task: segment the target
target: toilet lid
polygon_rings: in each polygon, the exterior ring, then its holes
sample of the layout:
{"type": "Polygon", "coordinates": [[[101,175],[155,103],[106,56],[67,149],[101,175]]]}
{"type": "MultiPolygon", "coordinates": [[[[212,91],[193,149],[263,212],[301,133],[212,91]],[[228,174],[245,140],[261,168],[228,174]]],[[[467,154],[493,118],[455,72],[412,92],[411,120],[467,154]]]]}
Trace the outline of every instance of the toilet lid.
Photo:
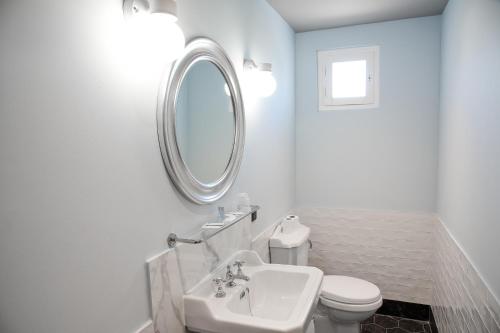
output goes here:
{"type": "Polygon", "coordinates": [[[335,301],[350,304],[367,304],[375,302],[380,299],[380,291],[378,287],[372,283],[364,280],[346,276],[341,276],[332,275],[328,276],[324,276],[322,285],[321,296],[324,298],[335,301]]]}

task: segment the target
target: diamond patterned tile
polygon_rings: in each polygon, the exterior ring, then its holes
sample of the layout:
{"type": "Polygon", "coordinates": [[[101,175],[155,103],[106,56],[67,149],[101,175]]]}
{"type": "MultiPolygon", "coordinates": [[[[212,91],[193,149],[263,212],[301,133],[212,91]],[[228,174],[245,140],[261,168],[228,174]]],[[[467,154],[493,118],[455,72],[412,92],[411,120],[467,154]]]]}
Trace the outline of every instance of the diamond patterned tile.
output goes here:
{"type": "Polygon", "coordinates": [[[379,326],[375,324],[365,324],[367,325],[362,325],[362,329],[361,332],[364,333],[386,333],[386,331],[384,328],[379,326]]]}
{"type": "Polygon", "coordinates": [[[390,316],[380,315],[375,315],[374,318],[374,323],[382,327],[387,328],[394,328],[398,327],[398,320],[390,316]]]}
{"type": "Polygon", "coordinates": [[[386,333],[407,333],[410,332],[406,330],[401,328],[391,328],[386,330],[386,333]]]}
{"type": "Polygon", "coordinates": [[[406,319],[403,319],[399,320],[399,327],[400,327],[408,331],[409,332],[424,332],[424,324],[423,322],[406,319]]]}
{"type": "Polygon", "coordinates": [[[436,331],[432,331],[428,322],[399,317],[386,315],[376,314],[364,321],[361,326],[361,333],[439,333],[436,331]]]}

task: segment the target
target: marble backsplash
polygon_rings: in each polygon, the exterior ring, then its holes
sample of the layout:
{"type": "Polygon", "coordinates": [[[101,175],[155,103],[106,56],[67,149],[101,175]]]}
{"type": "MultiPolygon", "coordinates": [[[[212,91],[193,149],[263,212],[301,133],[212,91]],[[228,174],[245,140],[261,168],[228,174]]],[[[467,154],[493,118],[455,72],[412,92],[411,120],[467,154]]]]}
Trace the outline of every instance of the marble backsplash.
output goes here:
{"type": "MultiPolygon", "coordinates": [[[[240,250],[248,250],[252,248],[251,229],[251,219],[249,215],[241,221],[200,244],[178,244],[174,249],[170,249],[152,258],[148,262],[151,297],[152,319],[153,333],[186,333],[184,317],[183,296],[199,282],[233,254],[240,250]]],[[[151,329],[146,326],[146,330],[151,329]]]]}
{"type": "Polygon", "coordinates": [[[433,227],[437,219],[433,214],[408,213],[383,211],[302,207],[295,209],[294,213],[300,216],[301,222],[311,228],[311,239],[313,243],[309,264],[321,268],[326,274],[346,275],[361,278],[377,284],[381,290],[384,298],[416,303],[430,304],[432,293],[431,267],[432,259],[433,227]]]}

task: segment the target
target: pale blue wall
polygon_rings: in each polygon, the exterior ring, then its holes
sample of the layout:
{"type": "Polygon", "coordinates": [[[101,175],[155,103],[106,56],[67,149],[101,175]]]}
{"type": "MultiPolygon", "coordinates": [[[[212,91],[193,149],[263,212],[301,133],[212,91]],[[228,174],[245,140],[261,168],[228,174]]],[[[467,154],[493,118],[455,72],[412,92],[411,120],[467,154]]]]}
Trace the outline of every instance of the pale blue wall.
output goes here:
{"type": "Polygon", "coordinates": [[[450,0],[443,16],[441,109],[440,130],[439,213],[445,224],[489,285],[494,294],[500,299],[500,266],[499,262],[500,248],[500,59],[500,0],[450,0]]]}
{"type": "Polygon", "coordinates": [[[153,55],[131,60],[135,45],[126,46],[131,40],[125,26],[121,0],[105,1],[16,0],[0,2],[0,154],[2,161],[0,169],[0,333],[132,332],[150,317],[145,259],[166,248],[165,237],[171,232],[185,234],[217,215],[217,204],[234,207],[235,193],[248,192],[253,201],[263,207],[253,231],[258,232],[288,212],[294,202],[294,32],[264,0],[179,0],[179,21],[187,37],[208,36],[220,43],[227,51],[240,76],[244,57],[249,56],[260,62],[271,62],[279,86],[274,96],[261,100],[247,100],[247,138],[243,163],[235,187],[220,203],[202,207],[188,202],[175,190],[168,178],[160,155],[156,124],[156,112],[158,89],[165,64],[153,55]]]}
{"type": "Polygon", "coordinates": [[[296,35],[296,120],[297,202],[299,206],[306,205],[426,211],[435,211],[438,132],[440,52],[440,17],[436,16],[302,33],[296,35]],[[380,107],[376,109],[318,112],[316,51],[344,47],[380,45],[380,107]]]}

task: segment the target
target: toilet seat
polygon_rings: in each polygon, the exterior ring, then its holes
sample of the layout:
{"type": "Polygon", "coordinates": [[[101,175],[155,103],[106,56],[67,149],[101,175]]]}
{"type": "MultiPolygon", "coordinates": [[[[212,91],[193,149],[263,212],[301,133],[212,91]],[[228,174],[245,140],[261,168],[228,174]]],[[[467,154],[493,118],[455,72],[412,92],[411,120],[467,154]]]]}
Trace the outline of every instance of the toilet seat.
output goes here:
{"type": "Polygon", "coordinates": [[[368,311],[374,308],[380,307],[382,300],[380,289],[374,284],[364,280],[346,276],[329,275],[323,278],[320,297],[323,304],[327,306],[348,311],[368,311]]]}
{"type": "Polygon", "coordinates": [[[376,302],[365,304],[351,304],[339,302],[325,298],[320,295],[320,302],[325,306],[332,309],[355,313],[356,312],[365,312],[374,311],[381,307],[383,300],[381,296],[376,302]]]}

